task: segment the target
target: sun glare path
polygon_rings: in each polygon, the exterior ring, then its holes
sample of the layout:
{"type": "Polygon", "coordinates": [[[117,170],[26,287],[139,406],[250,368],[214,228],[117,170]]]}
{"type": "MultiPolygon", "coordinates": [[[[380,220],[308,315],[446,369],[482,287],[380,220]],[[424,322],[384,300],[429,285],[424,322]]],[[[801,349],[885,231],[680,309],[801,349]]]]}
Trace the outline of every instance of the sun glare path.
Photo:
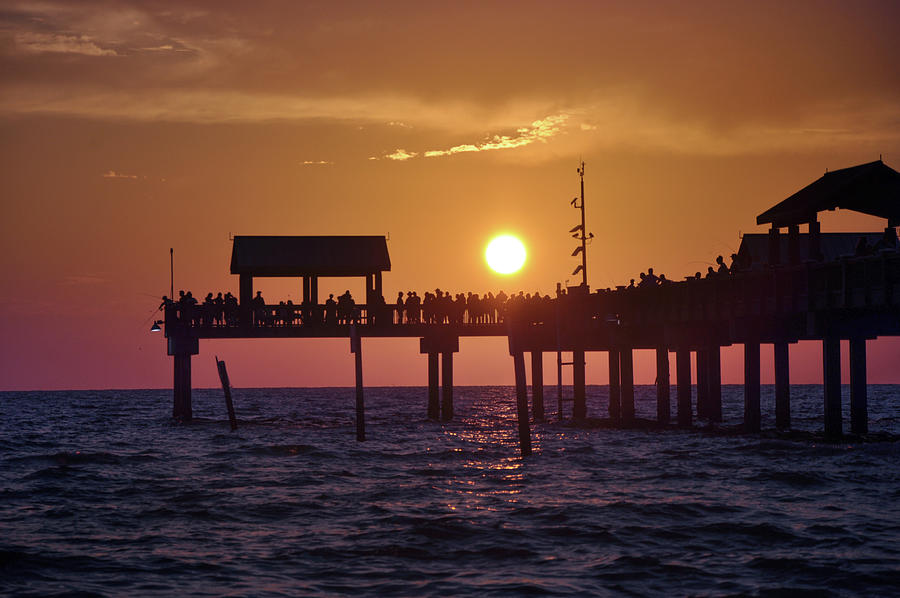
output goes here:
{"type": "Polygon", "coordinates": [[[526,259],[526,250],[524,245],[517,237],[510,235],[501,235],[490,241],[485,251],[485,259],[490,268],[496,272],[502,274],[511,274],[520,270],[524,264],[526,259]]]}

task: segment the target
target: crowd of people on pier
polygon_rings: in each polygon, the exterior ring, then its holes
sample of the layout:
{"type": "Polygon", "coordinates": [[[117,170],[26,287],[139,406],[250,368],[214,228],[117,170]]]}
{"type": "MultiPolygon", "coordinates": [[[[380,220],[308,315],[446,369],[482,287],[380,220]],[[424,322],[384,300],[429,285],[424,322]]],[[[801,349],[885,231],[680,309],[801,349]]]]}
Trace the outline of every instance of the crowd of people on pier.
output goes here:
{"type": "MultiPolygon", "coordinates": [[[[427,291],[421,296],[415,291],[399,292],[394,304],[387,304],[383,298],[375,297],[373,302],[363,306],[357,305],[349,290],[336,299],[332,293],[323,304],[302,303],[296,305],[289,299],[274,305],[267,304],[260,291],[251,299],[249,313],[255,327],[279,327],[303,325],[345,325],[353,323],[382,324],[501,324],[512,314],[527,321],[540,322],[548,318],[554,308],[550,295],[520,292],[509,296],[502,290],[495,295],[491,292],[480,295],[476,293],[452,293],[438,289],[427,291]]],[[[237,298],[230,292],[208,293],[201,303],[190,292],[181,290],[177,301],[164,296],[158,309],[166,311],[166,317],[197,327],[239,326],[241,317],[241,309],[237,298]]]]}

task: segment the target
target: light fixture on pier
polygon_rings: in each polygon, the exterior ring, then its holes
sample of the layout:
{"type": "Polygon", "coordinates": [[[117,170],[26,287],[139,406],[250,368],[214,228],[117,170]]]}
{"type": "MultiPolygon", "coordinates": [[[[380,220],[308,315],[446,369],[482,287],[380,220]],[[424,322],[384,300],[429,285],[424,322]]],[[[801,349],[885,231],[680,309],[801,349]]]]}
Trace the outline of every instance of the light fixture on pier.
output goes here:
{"type": "Polygon", "coordinates": [[[162,320],[155,320],[150,330],[150,332],[160,332],[161,330],[160,324],[164,323],[163,322],[162,320]]]}

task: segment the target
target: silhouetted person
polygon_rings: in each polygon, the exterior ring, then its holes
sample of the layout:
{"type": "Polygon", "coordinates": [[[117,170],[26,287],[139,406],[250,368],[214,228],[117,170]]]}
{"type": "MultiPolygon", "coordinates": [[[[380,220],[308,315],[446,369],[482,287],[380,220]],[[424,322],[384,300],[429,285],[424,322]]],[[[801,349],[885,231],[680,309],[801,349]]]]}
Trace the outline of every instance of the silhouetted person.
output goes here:
{"type": "Polygon", "coordinates": [[[225,301],[221,292],[218,292],[217,297],[213,300],[214,304],[214,318],[216,326],[220,326],[223,324],[224,316],[224,305],[225,301]]]}
{"type": "Polygon", "coordinates": [[[399,291],[396,303],[396,324],[403,324],[404,304],[404,296],[403,291],[399,291]]]}
{"type": "MultiPolygon", "coordinates": [[[[719,255],[716,259],[716,264],[718,265],[717,272],[722,275],[727,275],[729,272],[729,267],[725,264],[723,256],[719,255]]],[[[732,265],[734,267],[734,261],[732,265]]]]}
{"type": "Polygon", "coordinates": [[[646,278],[648,286],[658,286],[658,280],[657,276],[653,272],[653,267],[649,267],[647,274],[647,278],[646,278]]]}
{"type": "Polygon", "coordinates": [[[257,291],[256,296],[251,301],[254,317],[254,321],[257,326],[263,326],[266,322],[266,303],[264,299],[261,295],[261,291],[257,291]]]}
{"type": "Polygon", "coordinates": [[[707,279],[711,279],[716,277],[716,272],[712,266],[709,266],[707,271],[706,278],[707,279]]]}
{"type": "Polygon", "coordinates": [[[338,305],[334,298],[334,294],[329,294],[329,298],[325,301],[325,324],[331,326],[337,324],[337,319],[338,305]]]}

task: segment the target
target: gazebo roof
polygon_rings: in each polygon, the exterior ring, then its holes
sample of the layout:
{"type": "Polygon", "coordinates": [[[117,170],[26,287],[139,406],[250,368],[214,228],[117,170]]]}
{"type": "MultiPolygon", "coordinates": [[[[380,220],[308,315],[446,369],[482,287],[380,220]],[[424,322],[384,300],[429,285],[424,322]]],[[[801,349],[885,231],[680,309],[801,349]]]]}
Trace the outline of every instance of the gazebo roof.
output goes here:
{"type": "Polygon", "coordinates": [[[818,212],[837,208],[855,211],[887,219],[890,226],[900,225],[900,174],[879,160],[873,162],[830,172],[758,216],[757,224],[771,223],[775,228],[801,224],[814,220],[818,212]]]}
{"type": "Polygon", "coordinates": [[[362,276],[390,270],[391,266],[385,236],[234,236],[230,273],[266,277],[323,276],[327,277],[362,276]]]}

